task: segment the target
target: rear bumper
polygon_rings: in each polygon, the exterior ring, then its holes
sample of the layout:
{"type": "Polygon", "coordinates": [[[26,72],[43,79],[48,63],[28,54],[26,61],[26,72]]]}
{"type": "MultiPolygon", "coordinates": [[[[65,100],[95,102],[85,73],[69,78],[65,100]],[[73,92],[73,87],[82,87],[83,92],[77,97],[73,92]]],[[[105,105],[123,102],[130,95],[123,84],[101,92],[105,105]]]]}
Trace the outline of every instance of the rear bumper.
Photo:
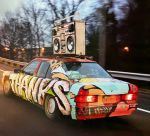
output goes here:
{"type": "Polygon", "coordinates": [[[129,104],[128,104],[124,102],[121,102],[115,105],[103,106],[105,105],[101,106],[97,106],[83,107],[75,107],[76,119],[78,120],[82,120],[93,119],[100,118],[111,117],[118,116],[131,115],[135,110],[136,112],[137,103],[129,104]]]}

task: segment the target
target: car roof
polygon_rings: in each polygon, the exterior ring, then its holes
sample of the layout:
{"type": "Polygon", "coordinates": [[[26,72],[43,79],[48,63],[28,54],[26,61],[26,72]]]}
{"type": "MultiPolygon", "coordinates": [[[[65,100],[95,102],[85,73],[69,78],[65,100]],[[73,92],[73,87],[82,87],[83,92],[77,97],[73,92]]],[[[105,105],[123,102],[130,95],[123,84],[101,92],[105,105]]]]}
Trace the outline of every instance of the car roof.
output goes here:
{"type": "Polygon", "coordinates": [[[69,57],[62,57],[64,58],[56,57],[50,57],[48,58],[35,58],[34,60],[44,61],[57,60],[65,62],[95,62],[95,61],[85,58],[81,59],[83,58],[69,57]]]}

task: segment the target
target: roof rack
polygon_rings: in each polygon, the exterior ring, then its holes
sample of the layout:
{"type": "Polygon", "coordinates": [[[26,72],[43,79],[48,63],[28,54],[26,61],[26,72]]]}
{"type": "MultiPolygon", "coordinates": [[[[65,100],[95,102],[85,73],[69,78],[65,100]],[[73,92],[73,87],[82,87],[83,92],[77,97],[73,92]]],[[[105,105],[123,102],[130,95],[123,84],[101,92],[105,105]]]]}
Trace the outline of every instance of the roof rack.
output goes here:
{"type": "Polygon", "coordinates": [[[62,55],[53,55],[51,56],[36,56],[32,59],[39,58],[55,58],[57,59],[61,58],[59,59],[64,58],[72,58],[85,59],[93,60],[93,56],[79,55],[74,56],[76,55],[64,55],[66,56],[62,55]]]}
{"type": "Polygon", "coordinates": [[[76,56],[75,57],[75,58],[86,59],[93,60],[93,56],[80,55],[76,56]]]}

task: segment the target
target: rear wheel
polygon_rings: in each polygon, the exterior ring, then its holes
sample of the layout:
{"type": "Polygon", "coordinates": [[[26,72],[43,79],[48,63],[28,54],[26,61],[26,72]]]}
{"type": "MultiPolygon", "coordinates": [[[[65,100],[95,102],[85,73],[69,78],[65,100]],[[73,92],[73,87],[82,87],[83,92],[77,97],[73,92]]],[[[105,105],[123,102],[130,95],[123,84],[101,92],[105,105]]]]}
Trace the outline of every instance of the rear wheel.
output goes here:
{"type": "Polygon", "coordinates": [[[50,119],[61,119],[62,114],[60,112],[56,101],[54,97],[50,95],[47,95],[45,101],[44,107],[46,116],[50,119]]]}
{"type": "Polygon", "coordinates": [[[3,87],[3,91],[4,95],[9,95],[13,92],[11,92],[11,87],[10,82],[7,78],[7,80],[4,80],[3,87]]]}

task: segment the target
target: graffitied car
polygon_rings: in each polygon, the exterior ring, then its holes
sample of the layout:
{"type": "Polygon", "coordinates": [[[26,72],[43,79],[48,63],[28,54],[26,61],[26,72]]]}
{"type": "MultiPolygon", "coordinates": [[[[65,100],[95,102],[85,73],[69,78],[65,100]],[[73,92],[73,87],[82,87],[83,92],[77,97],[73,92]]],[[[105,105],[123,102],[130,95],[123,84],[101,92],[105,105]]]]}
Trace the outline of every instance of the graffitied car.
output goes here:
{"type": "Polygon", "coordinates": [[[58,118],[63,115],[69,115],[73,119],[78,120],[82,120],[100,118],[118,116],[126,115],[130,115],[136,110],[137,102],[138,87],[132,84],[112,78],[99,64],[92,60],[76,58],[70,58],[37,58],[32,61],[26,66],[22,69],[15,69],[13,73],[10,74],[9,79],[10,83],[10,87],[8,87],[8,80],[4,84],[4,91],[8,93],[12,92],[18,96],[33,103],[40,105],[44,108],[46,115],[50,118],[58,118]]]}

